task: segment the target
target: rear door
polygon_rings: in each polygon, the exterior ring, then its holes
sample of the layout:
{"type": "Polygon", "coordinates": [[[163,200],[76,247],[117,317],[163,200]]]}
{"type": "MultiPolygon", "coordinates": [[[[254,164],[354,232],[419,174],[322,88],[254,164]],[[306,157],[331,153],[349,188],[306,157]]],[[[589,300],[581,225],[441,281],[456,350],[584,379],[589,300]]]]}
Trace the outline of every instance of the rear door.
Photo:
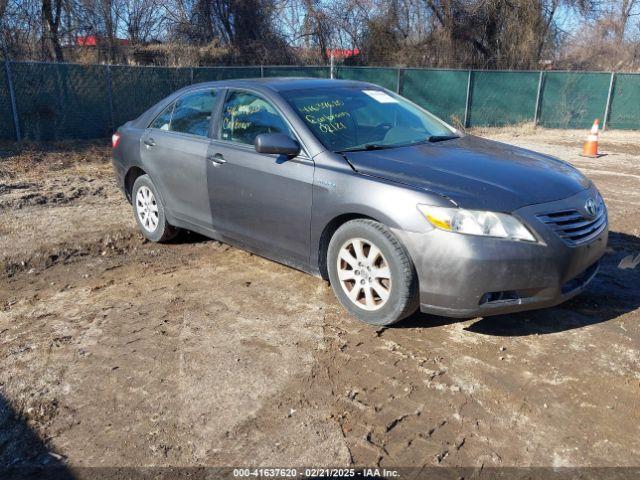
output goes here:
{"type": "Polygon", "coordinates": [[[207,150],[210,142],[209,133],[212,113],[217,94],[215,89],[208,88],[187,93],[168,106],[151,124],[143,137],[141,144],[143,164],[160,191],[161,198],[165,206],[173,216],[185,221],[205,227],[211,227],[212,219],[207,184],[207,150]]]}
{"type": "Polygon", "coordinates": [[[295,134],[283,115],[265,98],[256,93],[240,90],[228,91],[222,111],[217,139],[213,140],[209,149],[208,180],[215,228],[235,238],[278,256],[308,263],[313,172],[314,162],[303,152],[298,157],[290,159],[284,156],[261,154],[255,151],[253,143],[256,136],[262,133],[283,133],[295,138],[295,134]]]}

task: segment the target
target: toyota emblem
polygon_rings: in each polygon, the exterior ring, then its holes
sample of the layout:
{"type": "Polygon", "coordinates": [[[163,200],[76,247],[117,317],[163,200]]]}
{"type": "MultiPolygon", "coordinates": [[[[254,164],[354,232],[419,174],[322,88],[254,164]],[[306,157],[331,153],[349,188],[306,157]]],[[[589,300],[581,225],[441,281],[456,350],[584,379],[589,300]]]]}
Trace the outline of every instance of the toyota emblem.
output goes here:
{"type": "Polygon", "coordinates": [[[597,215],[597,206],[595,201],[591,198],[590,198],[586,201],[585,206],[585,210],[587,213],[591,218],[595,218],[597,215]]]}

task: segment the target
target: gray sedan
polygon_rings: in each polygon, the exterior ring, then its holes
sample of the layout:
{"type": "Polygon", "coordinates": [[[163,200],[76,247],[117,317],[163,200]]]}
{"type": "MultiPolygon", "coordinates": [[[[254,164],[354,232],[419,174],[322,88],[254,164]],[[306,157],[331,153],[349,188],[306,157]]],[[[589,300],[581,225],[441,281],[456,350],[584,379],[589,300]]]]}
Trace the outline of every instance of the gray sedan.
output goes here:
{"type": "Polygon", "coordinates": [[[371,324],[386,325],[401,320],[417,310],[452,317],[500,314],[555,305],[581,292],[596,273],[607,242],[608,226],[606,206],[593,183],[570,165],[552,157],[462,133],[401,96],[371,84],[349,81],[274,78],[204,83],[183,88],[117,130],[113,137],[113,162],[118,184],[131,203],[140,230],[150,241],[169,241],[181,229],[187,229],[240,247],[329,280],[340,303],[356,317],[371,324]]]}

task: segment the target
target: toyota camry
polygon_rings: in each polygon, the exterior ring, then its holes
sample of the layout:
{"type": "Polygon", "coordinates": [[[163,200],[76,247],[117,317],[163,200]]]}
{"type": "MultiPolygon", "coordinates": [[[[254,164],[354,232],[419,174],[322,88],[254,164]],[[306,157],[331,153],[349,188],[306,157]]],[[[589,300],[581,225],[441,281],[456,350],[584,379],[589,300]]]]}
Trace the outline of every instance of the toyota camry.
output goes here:
{"type": "Polygon", "coordinates": [[[157,243],[172,239],[181,228],[235,245],[328,280],[341,304],[356,317],[371,324],[386,325],[399,321],[416,311],[461,318],[513,312],[556,305],[580,293],[595,275],[607,243],[608,223],[605,203],[593,183],[571,165],[550,156],[465,134],[399,95],[372,84],[345,80],[274,78],[202,83],[179,90],[118,129],[112,139],[114,168],[119,186],[133,206],[133,214],[144,237],[157,243]]]}

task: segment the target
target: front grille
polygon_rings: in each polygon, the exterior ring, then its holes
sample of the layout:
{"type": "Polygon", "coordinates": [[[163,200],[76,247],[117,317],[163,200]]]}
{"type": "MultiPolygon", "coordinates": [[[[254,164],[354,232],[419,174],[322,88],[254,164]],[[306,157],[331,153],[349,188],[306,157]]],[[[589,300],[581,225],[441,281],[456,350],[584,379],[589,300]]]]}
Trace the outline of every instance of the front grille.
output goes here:
{"type": "Polygon", "coordinates": [[[588,242],[599,235],[606,228],[607,220],[606,208],[601,198],[598,198],[597,205],[597,213],[595,217],[591,218],[577,210],[566,210],[536,215],[540,220],[549,226],[569,245],[574,246],[588,242]]]}

